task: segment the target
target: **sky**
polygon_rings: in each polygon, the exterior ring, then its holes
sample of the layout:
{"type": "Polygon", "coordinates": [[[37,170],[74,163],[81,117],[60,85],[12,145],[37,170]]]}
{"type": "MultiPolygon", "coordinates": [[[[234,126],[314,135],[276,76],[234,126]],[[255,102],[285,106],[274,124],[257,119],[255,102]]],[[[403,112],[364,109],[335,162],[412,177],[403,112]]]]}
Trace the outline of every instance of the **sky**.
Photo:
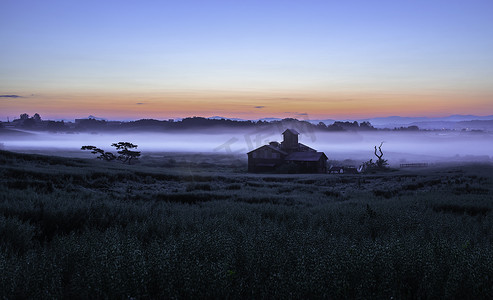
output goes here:
{"type": "Polygon", "coordinates": [[[352,119],[389,116],[444,116],[454,114],[493,115],[493,0],[333,1],[244,0],[240,1],[101,1],[1,0],[0,8],[0,120],[12,119],[25,112],[31,115],[37,112],[45,119],[75,119],[92,115],[109,119],[173,118],[192,116],[221,116],[247,119],[308,116],[312,119],[352,119]]]}

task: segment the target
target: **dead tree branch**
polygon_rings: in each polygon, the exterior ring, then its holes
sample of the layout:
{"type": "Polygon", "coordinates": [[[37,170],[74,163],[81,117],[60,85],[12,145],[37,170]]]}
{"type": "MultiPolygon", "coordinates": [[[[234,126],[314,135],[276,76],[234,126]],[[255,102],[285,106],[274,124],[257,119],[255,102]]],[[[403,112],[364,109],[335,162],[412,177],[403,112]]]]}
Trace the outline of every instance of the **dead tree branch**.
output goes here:
{"type": "Polygon", "coordinates": [[[380,147],[379,145],[378,149],[380,153],[380,155],[377,154],[377,146],[375,146],[375,151],[374,153],[376,157],[380,160],[381,160],[384,154],[383,153],[381,149],[382,146],[384,142],[381,142],[380,147]]]}

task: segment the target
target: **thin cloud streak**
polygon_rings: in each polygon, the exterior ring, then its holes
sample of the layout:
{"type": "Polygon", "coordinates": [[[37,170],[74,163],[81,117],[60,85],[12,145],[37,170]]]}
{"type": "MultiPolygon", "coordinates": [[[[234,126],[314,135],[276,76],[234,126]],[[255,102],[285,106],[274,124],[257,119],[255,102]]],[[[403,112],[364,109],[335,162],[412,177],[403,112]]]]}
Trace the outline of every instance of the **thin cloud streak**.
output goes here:
{"type": "Polygon", "coordinates": [[[23,96],[17,95],[0,95],[0,98],[23,98],[23,96]]]}

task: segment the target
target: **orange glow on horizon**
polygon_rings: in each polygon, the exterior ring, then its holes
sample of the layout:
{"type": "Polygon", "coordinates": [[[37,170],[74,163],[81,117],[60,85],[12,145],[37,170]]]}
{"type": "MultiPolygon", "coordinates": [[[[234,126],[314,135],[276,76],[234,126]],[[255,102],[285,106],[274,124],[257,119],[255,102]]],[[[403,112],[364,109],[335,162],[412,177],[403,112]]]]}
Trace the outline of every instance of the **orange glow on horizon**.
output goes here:
{"type": "Polygon", "coordinates": [[[63,118],[67,119],[82,118],[92,115],[109,119],[138,119],[147,118],[162,119],[198,116],[204,117],[219,116],[231,118],[256,119],[268,117],[308,119],[351,119],[392,116],[442,116],[454,114],[477,114],[482,115],[493,114],[489,95],[478,96],[445,94],[439,95],[427,94],[383,93],[369,92],[365,93],[293,92],[253,92],[195,91],[193,92],[162,92],[153,94],[149,93],[136,95],[131,94],[119,95],[115,93],[101,93],[97,95],[86,94],[70,95],[57,94],[35,95],[18,99],[4,101],[3,106],[4,116],[16,117],[23,112],[30,114],[37,112],[44,118],[63,118]]]}

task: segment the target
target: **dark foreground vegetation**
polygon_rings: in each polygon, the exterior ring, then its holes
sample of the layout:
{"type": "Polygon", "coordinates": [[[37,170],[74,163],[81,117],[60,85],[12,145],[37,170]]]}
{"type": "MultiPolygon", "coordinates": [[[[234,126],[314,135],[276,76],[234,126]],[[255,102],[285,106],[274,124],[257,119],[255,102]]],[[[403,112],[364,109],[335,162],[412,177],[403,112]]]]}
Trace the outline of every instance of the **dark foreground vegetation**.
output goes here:
{"type": "Polygon", "coordinates": [[[244,173],[246,166],[217,157],[211,158],[222,163],[213,164],[208,156],[194,156],[194,162],[187,161],[187,156],[171,158],[145,157],[136,165],[15,153],[0,150],[0,295],[7,298],[213,298],[378,298],[395,299],[424,298],[493,299],[493,239],[492,166],[471,165],[365,175],[250,175],[244,173]]]}

